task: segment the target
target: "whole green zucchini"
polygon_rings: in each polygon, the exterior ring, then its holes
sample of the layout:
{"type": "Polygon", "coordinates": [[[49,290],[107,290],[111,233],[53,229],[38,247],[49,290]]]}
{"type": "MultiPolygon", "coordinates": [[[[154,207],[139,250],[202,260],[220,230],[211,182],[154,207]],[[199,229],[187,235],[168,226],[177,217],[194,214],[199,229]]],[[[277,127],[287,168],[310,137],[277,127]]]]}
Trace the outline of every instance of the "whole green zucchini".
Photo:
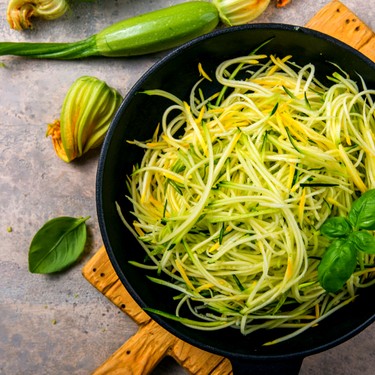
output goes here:
{"type": "Polygon", "coordinates": [[[83,40],[70,43],[44,43],[22,42],[0,42],[0,55],[7,55],[26,56],[34,58],[57,59],[77,59],[92,56],[125,57],[153,53],[176,47],[194,38],[209,32],[216,28],[220,19],[216,6],[209,2],[203,1],[190,1],[140,15],[118,22],[83,40]]]}

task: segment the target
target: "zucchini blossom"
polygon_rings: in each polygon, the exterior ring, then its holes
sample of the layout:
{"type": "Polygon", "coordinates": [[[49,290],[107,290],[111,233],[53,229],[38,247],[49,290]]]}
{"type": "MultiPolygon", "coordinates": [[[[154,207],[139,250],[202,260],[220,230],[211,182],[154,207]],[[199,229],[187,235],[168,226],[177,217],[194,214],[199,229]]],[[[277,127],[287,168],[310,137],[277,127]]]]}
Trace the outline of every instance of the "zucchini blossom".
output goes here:
{"type": "Polygon", "coordinates": [[[69,8],[68,1],[64,0],[10,0],[8,4],[7,13],[7,20],[11,28],[19,31],[30,28],[32,27],[31,18],[34,17],[48,20],[52,20],[63,16],[69,8]]]}
{"type": "Polygon", "coordinates": [[[94,77],[86,76],[82,76],[75,81],[68,91],[64,100],[61,112],[60,119],[48,124],[46,136],[52,136],[52,141],[56,154],[63,160],[68,163],[81,156],[89,150],[95,148],[99,147],[102,143],[111,121],[123,98],[116,90],[110,87],[104,82],[94,77]]]}
{"type": "Polygon", "coordinates": [[[223,23],[230,26],[246,24],[258,17],[262,13],[263,13],[268,6],[271,0],[212,0],[213,4],[217,7],[221,19],[223,23]]]}

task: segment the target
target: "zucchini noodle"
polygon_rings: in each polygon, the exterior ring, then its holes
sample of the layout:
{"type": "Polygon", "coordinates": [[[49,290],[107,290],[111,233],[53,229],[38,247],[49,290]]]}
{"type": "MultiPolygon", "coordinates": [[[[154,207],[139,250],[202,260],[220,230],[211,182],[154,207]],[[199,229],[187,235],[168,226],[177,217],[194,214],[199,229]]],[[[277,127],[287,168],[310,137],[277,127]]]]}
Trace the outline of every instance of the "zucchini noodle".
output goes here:
{"type": "Polygon", "coordinates": [[[143,94],[162,96],[171,100],[152,139],[145,141],[127,140],[145,149],[144,158],[128,178],[127,183],[135,220],[131,225],[122,217],[125,224],[138,239],[147,254],[148,263],[132,262],[135,266],[156,271],[153,282],[175,290],[176,310],[174,315],[160,311],[155,312],[195,328],[209,330],[232,326],[245,335],[260,329],[287,328],[293,331],[267,344],[273,344],[290,338],[309,328],[355,299],[357,289],[374,285],[374,255],[361,253],[356,271],[338,293],[326,293],[317,280],[317,266],[329,242],[318,230],[326,219],[333,215],[347,215],[353,201],[368,189],[375,188],[375,90],[369,89],[359,76],[360,86],[339,68],[328,79],[330,87],[315,79],[315,65],[297,66],[289,55],[283,58],[260,54],[240,57],[225,61],[217,67],[215,76],[222,89],[206,98],[200,83],[215,84],[199,65],[202,78],[193,86],[188,103],[163,90],[149,90],[143,94]]]}

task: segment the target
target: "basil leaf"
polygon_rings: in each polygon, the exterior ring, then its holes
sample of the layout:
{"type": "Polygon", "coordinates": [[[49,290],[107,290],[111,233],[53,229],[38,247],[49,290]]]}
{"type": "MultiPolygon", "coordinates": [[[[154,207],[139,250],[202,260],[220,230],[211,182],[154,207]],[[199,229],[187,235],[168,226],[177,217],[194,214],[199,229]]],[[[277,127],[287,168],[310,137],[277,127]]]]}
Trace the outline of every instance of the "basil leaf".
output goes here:
{"type": "Polygon", "coordinates": [[[28,257],[29,267],[29,272],[36,273],[46,274],[60,271],[66,268],[75,262],[83,252],[86,241],[86,227],[85,222],[90,218],[76,218],[63,216],[49,220],[41,227],[35,235],[30,245],[28,257]]]}
{"type": "Polygon", "coordinates": [[[345,217],[337,216],[338,217],[333,217],[326,220],[323,224],[320,229],[320,232],[324,235],[330,238],[334,238],[343,237],[347,236],[350,233],[352,229],[350,224],[346,218],[345,217]]]}
{"type": "Polygon", "coordinates": [[[324,254],[318,268],[318,279],[322,287],[329,292],[336,292],[343,287],[343,286],[355,270],[357,262],[357,253],[352,243],[346,239],[338,239],[333,241],[324,254]]]}
{"type": "Polygon", "coordinates": [[[355,232],[354,232],[350,235],[349,240],[355,245],[356,249],[364,252],[368,254],[375,254],[375,238],[373,235],[368,232],[364,231],[357,231],[355,232]]]}
{"type": "Polygon", "coordinates": [[[375,230],[375,189],[371,189],[366,192],[359,198],[353,202],[351,209],[348,215],[348,218],[354,228],[358,229],[375,230]]]}

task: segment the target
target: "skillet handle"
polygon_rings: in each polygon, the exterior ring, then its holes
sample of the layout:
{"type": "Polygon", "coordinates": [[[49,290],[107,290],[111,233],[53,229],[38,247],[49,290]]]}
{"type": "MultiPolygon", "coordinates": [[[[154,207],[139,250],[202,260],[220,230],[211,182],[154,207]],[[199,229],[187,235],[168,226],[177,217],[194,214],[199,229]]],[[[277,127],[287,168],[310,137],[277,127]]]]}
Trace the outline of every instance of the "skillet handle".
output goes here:
{"type": "Polygon", "coordinates": [[[243,360],[236,358],[232,358],[231,361],[233,371],[233,375],[298,375],[303,362],[303,358],[296,358],[285,360],[273,360],[271,359],[267,361],[249,361],[243,360]]]}

